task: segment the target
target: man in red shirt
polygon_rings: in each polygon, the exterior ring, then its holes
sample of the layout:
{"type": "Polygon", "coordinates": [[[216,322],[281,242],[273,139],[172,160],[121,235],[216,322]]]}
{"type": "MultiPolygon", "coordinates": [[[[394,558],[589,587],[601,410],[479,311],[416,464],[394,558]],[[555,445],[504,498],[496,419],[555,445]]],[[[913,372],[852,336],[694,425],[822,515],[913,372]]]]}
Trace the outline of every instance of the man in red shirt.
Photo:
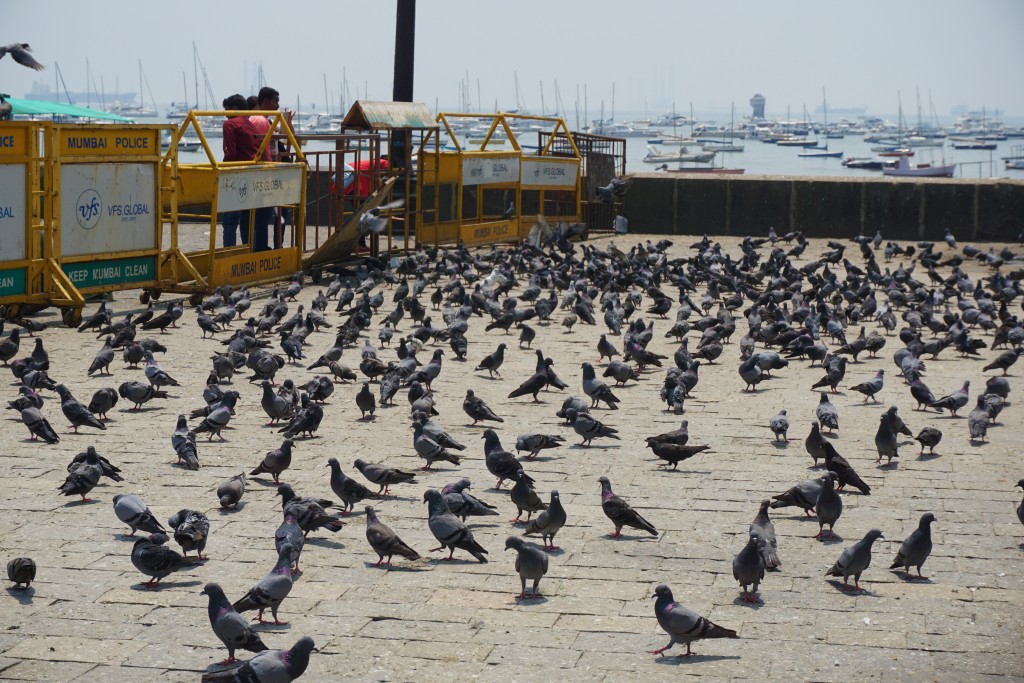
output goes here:
{"type": "MultiPolygon", "coordinates": [[[[254,247],[257,252],[268,248],[266,239],[267,225],[271,228],[273,236],[273,249],[281,248],[283,227],[278,219],[277,207],[265,207],[255,210],[255,217],[254,247]]],[[[256,110],[265,111],[275,111],[279,109],[279,102],[280,96],[277,90],[268,86],[263,86],[257,96],[256,110]]],[[[257,146],[261,144],[270,129],[270,122],[267,117],[260,115],[253,115],[249,119],[257,133],[257,146]]],[[[278,150],[275,142],[270,142],[265,149],[262,157],[263,161],[278,161],[278,150]]]]}
{"type": "MultiPolygon", "coordinates": [[[[223,161],[250,161],[255,157],[259,144],[255,128],[247,116],[241,115],[228,117],[222,126],[223,138],[223,161]]],[[[223,247],[231,247],[249,242],[250,227],[248,210],[226,212],[222,214],[223,234],[223,247]]],[[[241,111],[246,109],[246,100],[242,95],[236,94],[224,99],[222,105],[226,111],[241,111]]],[[[264,245],[266,240],[264,235],[264,245]]]]}

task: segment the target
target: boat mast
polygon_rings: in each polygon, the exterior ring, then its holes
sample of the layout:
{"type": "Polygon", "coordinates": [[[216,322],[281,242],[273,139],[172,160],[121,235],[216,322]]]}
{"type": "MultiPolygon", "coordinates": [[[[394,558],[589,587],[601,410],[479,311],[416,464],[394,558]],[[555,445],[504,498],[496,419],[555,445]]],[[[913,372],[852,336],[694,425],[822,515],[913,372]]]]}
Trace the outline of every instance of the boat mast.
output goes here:
{"type": "Polygon", "coordinates": [[[328,96],[328,90],[327,83],[326,74],[324,71],[323,76],[323,80],[325,96],[325,100],[327,108],[327,113],[329,117],[331,114],[331,100],[328,96]]]}
{"type": "Polygon", "coordinates": [[[613,81],[612,85],[611,108],[610,116],[610,120],[614,123],[615,104],[615,82],[613,81]]]}
{"type": "MultiPolygon", "coordinates": [[[[61,71],[59,65],[59,63],[55,61],[55,80],[59,77],[60,85],[64,91],[67,100],[69,105],[73,105],[73,103],[67,88],[61,71]]],[[[59,94],[59,88],[58,91],[59,94]]]]}
{"type": "Polygon", "coordinates": [[[195,92],[195,105],[197,109],[199,106],[199,95],[198,72],[198,68],[197,64],[198,60],[198,56],[195,41],[192,41],[193,51],[194,78],[195,92]]]}

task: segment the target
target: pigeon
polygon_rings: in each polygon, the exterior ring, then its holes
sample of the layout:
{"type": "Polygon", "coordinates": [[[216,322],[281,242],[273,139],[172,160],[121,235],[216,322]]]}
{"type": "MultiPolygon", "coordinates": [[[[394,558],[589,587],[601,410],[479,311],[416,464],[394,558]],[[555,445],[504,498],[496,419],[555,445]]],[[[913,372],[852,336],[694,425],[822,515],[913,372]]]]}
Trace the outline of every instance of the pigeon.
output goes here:
{"type": "MultiPolygon", "coordinates": [[[[497,434],[493,429],[486,429],[481,437],[484,441],[485,463],[489,472],[498,478],[495,488],[500,489],[504,479],[515,479],[519,471],[523,469],[519,460],[509,452],[504,450],[497,434]]],[[[532,484],[534,480],[525,474],[527,481],[532,484]]]]}
{"type": "Polygon", "coordinates": [[[249,473],[250,475],[267,474],[271,474],[275,483],[280,485],[279,475],[290,467],[292,459],[292,449],[294,445],[294,440],[286,438],[282,442],[281,446],[274,450],[267,452],[260,464],[249,473]]]}
{"type": "Polygon", "coordinates": [[[921,574],[921,567],[930,555],[933,545],[931,535],[931,524],[936,521],[935,515],[929,511],[921,516],[918,527],[903,542],[892,564],[889,569],[903,568],[906,580],[912,580],[916,578],[924,580],[928,578],[921,574]],[[917,569],[917,577],[912,576],[908,569],[914,565],[917,569]]]}
{"type": "Polygon", "coordinates": [[[770,430],[773,432],[776,441],[782,440],[788,442],[788,438],[787,434],[789,427],[789,420],[787,416],[787,412],[784,408],[778,414],[771,418],[769,425],[770,430]]]}
{"type": "Polygon", "coordinates": [[[539,370],[533,375],[508,394],[508,398],[514,398],[531,394],[535,403],[539,403],[538,395],[540,391],[546,387],[549,381],[549,377],[545,371],[539,370]]]}
{"type": "Polygon", "coordinates": [[[583,377],[583,389],[585,394],[591,398],[591,408],[595,408],[599,402],[605,403],[608,408],[612,410],[617,410],[617,404],[621,401],[614,394],[607,384],[601,380],[596,379],[596,375],[593,366],[589,363],[582,363],[583,377]]]}
{"type": "Polygon", "coordinates": [[[75,455],[67,466],[67,471],[71,472],[84,462],[85,462],[90,454],[96,455],[101,471],[102,476],[109,478],[116,482],[124,481],[121,475],[121,469],[115,466],[106,458],[97,454],[94,446],[89,446],[86,450],[75,455]]]}
{"type": "MultiPolygon", "coordinates": [[[[1020,522],[1024,525],[1024,499],[1017,508],[1017,515],[1020,522]]],[[[1024,489],[1024,479],[1020,479],[1015,486],[1024,489]]]]}
{"type": "Polygon", "coordinates": [[[743,392],[751,392],[756,391],[757,384],[772,377],[762,370],[758,364],[758,358],[756,353],[739,365],[738,372],[745,385],[743,392]]]}
{"type": "Polygon", "coordinates": [[[360,459],[355,459],[354,465],[366,479],[379,486],[378,494],[387,495],[392,484],[406,483],[416,484],[415,473],[387,467],[379,464],[367,463],[360,459]]]}
{"type": "Polygon", "coordinates": [[[528,579],[533,581],[531,596],[535,598],[540,597],[538,590],[540,581],[547,572],[549,563],[548,555],[534,544],[526,542],[520,537],[510,536],[506,539],[505,550],[513,549],[517,551],[517,557],[515,563],[515,569],[519,575],[521,582],[521,591],[516,600],[526,599],[526,583],[528,579]]]}
{"type": "Polygon", "coordinates": [[[592,417],[589,413],[581,413],[577,415],[573,424],[574,431],[581,436],[582,440],[580,444],[585,447],[589,447],[594,438],[599,438],[606,437],[620,440],[617,429],[606,425],[592,417]]]}
{"type": "Polygon", "coordinates": [[[834,537],[834,525],[838,520],[842,513],[843,506],[842,499],[833,487],[834,483],[833,478],[823,475],[820,479],[821,489],[815,504],[815,510],[819,524],[819,532],[813,538],[820,539],[825,538],[823,528],[826,523],[830,526],[828,537],[834,537]]]}
{"type": "Polygon", "coordinates": [[[517,517],[510,521],[514,524],[521,522],[521,513],[527,510],[528,518],[524,521],[528,524],[533,513],[547,508],[531,485],[531,480],[527,480],[525,473],[521,467],[516,472],[515,478],[516,482],[510,492],[511,502],[517,506],[517,517]]]}
{"type": "Polygon", "coordinates": [[[489,376],[493,378],[496,373],[501,378],[499,370],[504,361],[504,354],[507,344],[501,343],[494,352],[483,358],[474,371],[486,370],[489,372],[489,376]]]}
{"type": "Polygon", "coordinates": [[[825,437],[821,434],[818,422],[812,421],[811,426],[811,430],[805,440],[805,449],[812,458],[814,462],[814,467],[818,467],[818,459],[824,459],[825,455],[824,449],[825,437]]]}
{"type": "Polygon", "coordinates": [[[282,544],[278,552],[278,560],[269,573],[232,605],[233,609],[240,613],[252,610],[258,610],[257,620],[260,624],[271,623],[278,625],[285,625],[289,622],[280,621],[278,617],[278,609],[293,587],[293,580],[291,568],[292,546],[287,542],[282,544]],[[273,617],[273,622],[268,622],[262,618],[265,609],[270,609],[273,617]]]}
{"type": "Polygon", "coordinates": [[[449,452],[424,432],[422,421],[413,424],[414,435],[413,442],[414,448],[419,456],[427,462],[421,469],[426,470],[430,470],[434,462],[440,460],[446,461],[458,466],[460,462],[460,456],[449,452]]]}
{"type": "Polygon", "coordinates": [[[40,438],[50,444],[55,444],[61,440],[50,424],[39,409],[32,406],[21,409],[21,418],[23,422],[29,430],[30,434],[30,440],[34,441],[40,438]]]}
{"type": "Polygon", "coordinates": [[[621,536],[621,528],[625,526],[645,531],[653,536],[659,536],[656,528],[628,505],[625,501],[613,493],[609,479],[603,476],[598,479],[601,487],[602,510],[615,526],[615,532],[607,535],[612,538],[617,538],[621,536]]]}
{"type": "Polygon", "coordinates": [[[78,401],[63,384],[58,384],[55,389],[61,398],[61,408],[63,413],[70,423],[77,435],[79,426],[87,426],[106,431],[106,425],[92,414],[85,405],[78,401]]]}
{"type": "Polygon", "coordinates": [[[968,416],[968,426],[971,443],[977,440],[984,442],[986,438],[988,428],[991,422],[991,419],[986,401],[986,395],[980,395],[976,407],[968,416]]]}
{"type": "Polygon", "coordinates": [[[589,406],[586,400],[575,396],[570,396],[564,400],[560,409],[556,412],[556,416],[565,420],[564,424],[571,425],[579,414],[589,412],[589,406]]]}
{"type": "Polygon", "coordinates": [[[486,404],[483,400],[475,396],[475,394],[472,389],[466,391],[466,396],[463,402],[463,410],[473,421],[472,426],[474,426],[480,421],[495,421],[501,423],[505,422],[502,418],[497,416],[486,404]]]}
{"type": "Polygon", "coordinates": [[[123,398],[130,401],[134,404],[130,410],[137,410],[141,409],[142,405],[155,398],[163,399],[168,397],[167,392],[158,389],[155,385],[142,383],[137,381],[129,381],[121,384],[118,389],[118,394],[123,398]]]}
{"type": "Polygon", "coordinates": [[[64,482],[58,489],[63,496],[81,495],[82,502],[91,502],[86,496],[98,483],[102,475],[102,469],[95,448],[87,453],[85,460],[69,473],[64,482]]]}
{"type": "Polygon", "coordinates": [[[865,397],[864,402],[867,402],[869,397],[872,401],[877,402],[874,396],[882,390],[884,383],[884,370],[878,370],[874,378],[851,387],[852,390],[862,393],[865,397]]]}
{"type": "Polygon", "coordinates": [[[752,530],[749,533],[749,540],[742,550],[734,557],[732,566],[734,579],[738,581],[742,589],[741,596],[742,601],[756,604],[762,602],[757,596],[758,588],[765,575],[765,565],[760,548],[765,544],[764,540],[760,538],[756,532],[752,530]],[[752,584],[752,590],[748,591],[747,587],[752,584]]]}
{"type": "Polygon", "coordinates": [[[515,448],[517,452],[526,451],[530,454],[524,457],[528,460],[535,459],[541,450],[557,448],[564,442],[564,438],[557,435],[549,435],[537,433],[531,433],[522,435],[517,438],[515,448]]]}
{"type": "Polygon", "coordinates": [[[370,545],[380,558],[373,566],[390,566],[392,557],[397,554],[411,561],[420,560],[420,555],[398,537],[392,529],[379,520],[372,506],[365,506],[366,524],[366,538],[370,545]]]}
{"type": "Polygon", "coordinates": [[[435,441],[444,448],[453,448],[461,451],[466,449],[466,446],[455,439],[442,427],[430,420],[426,413],[418,412],[413,415],[414,419],[422,424],[424,433],[435,441]]]}
{"type": "Polygon", "coordinates": [[[675,644],[685,644],[687,648],[686,653],[678,657],[692,657],[691,643],[705,638],[739,638],[737,632],[717,625],[675,601],[671,590],[667,585],[661,584],[655,588],[655,614],[659,624],[670,635],[670,641],[665,647],[647,652],[650,654],[661,655],[675,644]]]}
{"type": "Polygon", "coordinates": [[[777,553],[777,541],[774,526],[767,511],[771,505],[771,500],[763,500],[760,505],[759,511],[749,528],[750,534],[755,534],[764,542],[759,547],[759,551],[763,559],[766,569],[771,570],[778,569],[782,565],[777,553]]]}
{"type": "Polygon", "coordinates": [[[221,508],[234,507],[236,510],[240,501],[245,492],[246,478],[245,473],[243,472],[226,480],[219,485],[216,492],[221,508]]]}
{"type": "Polygon", "coordinates": [[[651,448],[654,454],[659,458],[667,462],[659,463],[658,467],[666,467],[671,465],[673,471],[677,471],[678,463],[710,448],[708,445],[680,445],[673,443],[663,443],[647,439],[647,447],[651,448]]]}
{"type": "Polygon", "coordinates": [[[829,434],[839,428],[839,411],[836,410],[836,406],[828,399],[828,395],[822,390],[821,398],[818,402],[817,408],[814,409],[814,415],[821,424],[822,427],[827,427],[829,434]]]}
{"type": "Polygon", "coordinates": [[[836,473],[837,477],[837,490],[843,490],[847,484],[851,485],[859,490],[865,495],[870,495],[870,486],[862,480],[846,459],[841,456],[830,442],[826,442],[823,446],[825,453],[825,461],[826,469],[836,473]]]}
{"type": "Polygon", "coordinates": [[[212,409],[209,413],[193,431],[197,434],[206,432],[210,432],[208,440],[212,440],[213,436],[218,436],[221,441],[226,441],[221,434],[221,430],[225,428],[230,420],[231,416],[239,395],[237,391],[227,391],[217,408],[212,409]]]}
{"type": "Polygon", "coordinates": [[[855,590],[863,590],[859,585],[859,579],[864,570],[869,567],[871,559],[871,549],[874,542],[878,539],[884,537],[879,529],[870,529],[863,539],[844,549],[836,563],[826,572],[826,576],[842,576],[844,580],[842,588],[844,591],[849,590],[848,581],[849,576],[853,575],[855,579],[855,590]]]}
{"type": "Polygon", "coordinates": [[[101,375],[110,375],[109,366],[114,360],[115,353],[112,347],[112,337],[108,335],[102,348],[96,355],[89,368],[87,374],[91,376],[102,369],[101,375]]]}
{"type": "Polygon", "coordinates": [[[31,558],[25,557],[20,557],[10,560],[7,564],[7,574],[8,578],[14,585],[11,589],[24,590],[30,587],[36,576],[36,564],[31,558]]]}
{"type": "Polygon", "coordinates": [[[318,651],[311,637],[302,637],[289,650],[268,650],[257,654],[237,667],[219,671],[203,673],[200,680],[204,683],[290,683],[302,676],[308,666],[310,653],[318,651]]]}
{"type": "Polygon", "coordinates": [[[428,489],[424,494],[424,501],[428,506],[428,525],[432,533],[441,545],[437,548],[431,549],[432,553],[446,548],[450,549],[450,555],[445,559],[452,560],[455,548],[467,551],[481,563],[487,563],[486,555],[488,551],[477,543],[468,527],[453,514],[448,507],[443,495],[435,489],[428,489]]]}
{"type": "Polygon", "coordinates": [[[350,514],[356,504],[367,498],[379,499],[383,496],[372,492],[359,482],[345,475],[342,471],[337,458],[329,458],[327,466],[331,468],[330,484],[333,491],[343,503],[342,514],[350,514]]]}
{"type": "MultiPolygon", "coordinates": [[[[115,407],[119,398],[118,392],[114,389],[109,387],[105,387],[96,391],[87,407],[89,411],[102,420],[107,420],[107,413],[115,407]]],[[[27,391],[31,391],[26,387],[22,387],[27,391]]]]}
{"type": "Polygon", "coordinates": [[[9,53],[15,62],[26,67],[39,71],[44,70],[45,66],[34,59],[30,53],[31,49],[28,43],[14,43],[6,46],[0,46],[0,60],[9,53]]]}
{"type": "Polygon", "coordinates": [[[466,522],[467,516],[492,516],[497,515],[496,507],[478,499],[466,490],[472,487],[469,478],[463,478],[456,482],[446,484],[441,491],[452,513],[466,522]]]}
{"type": "Polygon", "coordinates": [[[983,373],[993,369],[1001,369],[1003,376],[1007,376],[1007,371],[1017,360],[1024,351],[1024,347],[1017,347],[1016,349],[1005,351],[1000,354],[996,359],[982,368],[983,373]]]}
{"type": "Polygon", "coordinates": [[[931,454],[934,454],[934,447],[938,445],[942,438],[942,433],[939,429],[931,427],[924,427],[915,438],[921,445],[920,455],[924,454],[924,448],[928,446],[931,454]]]}
{"type": "Polygon", "coordinates": [[[655,442],[658,443],[669,443],[684,446],[687,444],[689,438],[688,431],[688,421],[684,419],[681,423],[680,428],[651,437],[646,438],[647,443],[655,442]]]}
{"type": "Polygon", "coordinates": [[[176,380],[160,368],[153,356],[152,352],[146,351],[146,362],[145,375],[152,385],[159,389],[166,386],[181,386],[176,380]]]}
{"type": "Polygon", "coordinates": [[[915,410],[922,409],[922,406],[929,407],[938,400],[928,387],[918,377],[910,383],[910,393],[917,403],[915,410]]]}
{"type": "Polygon", "coordinates": [[[252,652],[261,652],[268,649],[257,634],[252,629],[248,621],[235,610],[219,585],[215,583],[207,583],[200,595],[208,595],[208,614],[211,626],[215,634],[224,644],[228,651],[229,655],[227,659],[219,663],[219,665],[231,664],[237,661],[234,654],[237,649],[243,649],[252,652]]]}
{"type": "Polygon", "coordinates": [[[291,400],[274,392],[273,388],[268,380],[263,380],[259,383],[262,389],[262,394],[260,404],[264,411],[270,419],[268,426],[275,425],[279,420],[292,417],[294,410],[294,406],[291,400]]]}
{"type": "Polygon", "coordinates": [[[897,436],[892,427],[890,412],[884,412],[880,417],[878,429],[875,436],[875,443],[877,454],[876,463],[880,463],[882,457],[887,457],[886,467],[890,465],[893,457],[899,457],[897,436]]]}
{"type": "Polygon", "coordinates": [[[367,420],[366,414],[369,413],[371,419],[376,409],[376,400],[374,394],[370,391],[368,382],[364,382],[361,390],[356,394],[355,398],[357,406],[361,412],[361,420],[367,420]]]}
{"type": "Polygon", "coordinates": [[[957,417],[957,411],[965,406],[969,399],[969,391],[970,381],[965,381],[961,389],[937,400],[928,406],[941,410],[944,409],[949,410],[952,416],[957,417]]]}
{"type": "Polygon", "coordinates": [[[912,432],[903,421],[898,414],[898,407],[894,405],[889,408],[886,412],[889,416],[890,427],[894,433],[898,435],[900,434],[911,437],[914,436],[912,432]]]}
{"type": "Polygon", "coordinates": [[[165,545],[169,538],[165,534],[159,533],[140,538],[134,543],[131,558],[132,563],[140,572],[152,578],[142,585],[148,588],[158,589],[160,580],[174,572],[181,570],[189,566],[189,562],[175,551],[165,545]]]}
{"type": "Polygon", "coordinates": [[[539,533],[542,537],[544,550],[560,550],[554,543],[554,537],[567,521],[567,515],[561,504],[558,490],[552,490],[550,494],[550,501],[546,510],[542,510],[534,520],[528,523],[524,531],[524,537],[539,533]]]}
{"type": "Polygon", "coordinates": [[[275,531],[275,549],[280,554],[286,545],[291,547],[290,554],[293,574],[301,574],[298,564],[305,541],[305,534],[297,522],[296,517],[297,509],[285,510],[283,521],[275,531]]]}
{"type": "MultiPolygon", "coordinates": [[[[773,500],[769,507],[776,509],[791,506],[801,507],[806,516],[810,516],[822,488],[821,477],[810,480],[802,481],[785,492],[771,497],[773,500]]],[[[830,471],[824,475],[835,480],[836,474],[830,471]]]]}
{"type": "Polygon", "coordinates": [[[326,513],[325,508],[333,505],[333,501],[326,499],[311,499],[297,496],[291,486],[287,484],[280,484],[276,494],[282,497],[282,508],[285,516],[294,516],[297,524],[304,531],[304,536],[313,531],[323,528],[335,533],[345,525],[343,521],[326,513]]]}
{"type": "Polygon", "coordinates": [[[597,345],[597,349],[599,353],[598,363],[606,357],[612,362],[614,355],[621,355],[612,343],[608,341],[605,334],[601,334],[597,345]]]}

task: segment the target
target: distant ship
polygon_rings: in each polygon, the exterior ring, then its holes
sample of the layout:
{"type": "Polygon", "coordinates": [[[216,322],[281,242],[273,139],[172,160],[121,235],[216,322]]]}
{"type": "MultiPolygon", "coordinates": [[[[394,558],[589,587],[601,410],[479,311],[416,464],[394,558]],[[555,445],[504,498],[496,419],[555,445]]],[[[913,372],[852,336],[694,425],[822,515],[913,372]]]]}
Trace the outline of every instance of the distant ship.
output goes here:
{"type": "MultiPolygon", "coordinates": [[[[865,114],[868,108],[867,106],[837,107],[829,106],[827,110],[828,114],[861,116],[865,114]]],[[[819,114],[825,113],[824,105],[819,105],[814,108],[814,113],[819,114]]]]}
{"type": "MultiPolygon", "coordinates": [[[[24,94],[25,99],[66,103],[69,96],[72,104],[79,105],[93,104],[100,105],[101,95],[95,92],[82,92],[68,91],[67,93],[55,91],[48,85],[37,81],[33,83],[31,91],[24,94]]],[[[103,93],[102,100],[110,105],[117,101],[123,107],[129,107],[135,104],[137,92],[118,92],[116,93],[103,93]]]]}

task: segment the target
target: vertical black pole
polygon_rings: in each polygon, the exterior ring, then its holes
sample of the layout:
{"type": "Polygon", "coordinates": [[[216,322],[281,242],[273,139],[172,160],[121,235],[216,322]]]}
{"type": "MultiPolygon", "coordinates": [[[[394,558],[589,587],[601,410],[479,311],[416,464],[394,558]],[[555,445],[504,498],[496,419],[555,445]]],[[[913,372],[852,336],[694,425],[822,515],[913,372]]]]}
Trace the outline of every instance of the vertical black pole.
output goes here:
{"type": "Polygon", "coordinates": [[[397,0],[393,92],[393,101],[408,102],[413,102],[414,66],[415,20],[416,0],[397,0]]]}

